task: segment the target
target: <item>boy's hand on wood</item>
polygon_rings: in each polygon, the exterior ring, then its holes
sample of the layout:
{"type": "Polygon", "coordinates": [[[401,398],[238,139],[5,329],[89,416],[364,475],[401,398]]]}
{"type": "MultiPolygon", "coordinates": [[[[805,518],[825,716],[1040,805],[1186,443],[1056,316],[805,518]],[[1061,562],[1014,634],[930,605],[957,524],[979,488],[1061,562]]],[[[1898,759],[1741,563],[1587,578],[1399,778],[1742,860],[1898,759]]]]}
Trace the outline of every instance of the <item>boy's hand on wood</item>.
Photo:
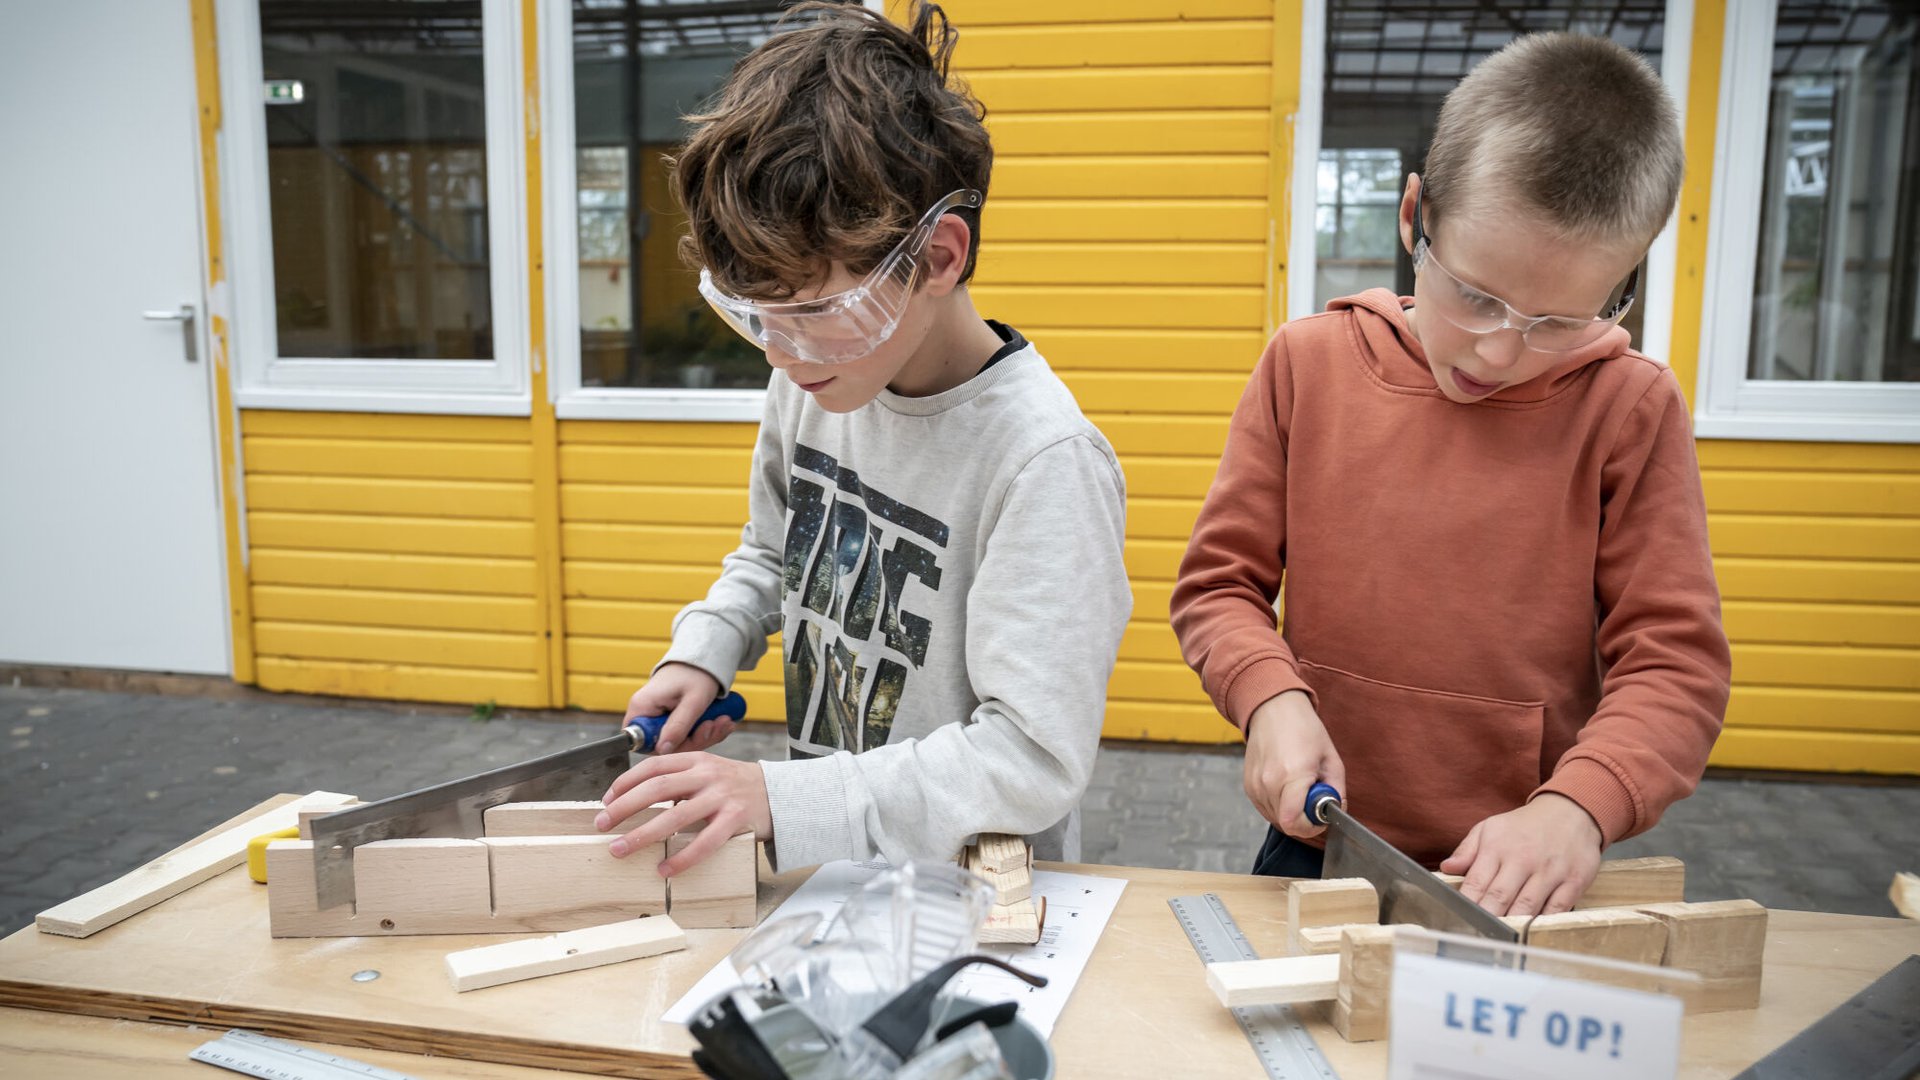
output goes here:
{"type": "Polygon", "coordinates": [[[1591,816],[1573,800],[1548,792],[1519,808],[1483,820],[1472,829],[1453,854],[1439,865],[1442,872],[1466,875],[1460,892],[1495,915],[1537,915],[1569,911],[1594,880],[1601,860],[1602,832],[1591,816]]]}
{"type": "Polygon", "coordinates": [[[1323,780],[1344,791],[1345,785],[1344,767],[1306,692],[1287,691],[1259,705],[1249,717],[1243,783],[1248,797],[1265,818],[1289,836],[1304,838],[1318,835],[1325,827],[1310,824],[1303,813],[1306,793],[1316,781],[1323,780]]]}
{"type": "Polygon", "coordinates": [[[680,751],[704,751],[725,739],[736,727],[733,721],[720,716],[703,724],[689,736],[694,724],[721,694],[720,684],[713,676],[696,667],[678,662],[663,665],[646,684],[633,694],[622,723],[626,724],[638,716],[670,715],[661,731],[654,750],[658,756],[680,751]]]}
{"type": "Polygon", "coordinates": [[[698,835],[682,850],[660,864],[660,875],[668,878],[700,863],[735,835],[751,831],[762,842],[772,837],[771,813],[762,770],[758,763],[736,761],[703,752],[647,757],[618,778],[602,799],[606,809],[596,818],[596,827],[603,831],[650,806],[670,801],[675,804],[644,824],[615,839],[609,848],[616,857],[663,842],[670,836],[698,828],[698,835]]]}

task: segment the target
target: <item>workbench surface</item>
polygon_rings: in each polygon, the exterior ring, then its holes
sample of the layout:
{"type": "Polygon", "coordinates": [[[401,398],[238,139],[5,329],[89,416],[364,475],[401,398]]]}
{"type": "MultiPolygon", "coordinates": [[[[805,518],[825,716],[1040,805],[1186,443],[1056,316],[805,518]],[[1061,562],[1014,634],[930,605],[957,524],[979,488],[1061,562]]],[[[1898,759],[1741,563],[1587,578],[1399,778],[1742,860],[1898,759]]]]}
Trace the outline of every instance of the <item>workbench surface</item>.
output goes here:
{"type": "MultiPolygon", "coordinates": [[[[0,942],[1,1075],[61,1076],[210,1074],[185,1054],[230,1027],[251,1027],[421,1077],[551,1077],[555,1068],[644,1077],[695,1077],[686,1030],[658,1017],[745,933],[738,930],[689,930],[686,951],[462,994],[453,993],[443,966],[445,953],[511,937],[269,938],[265,892],[241,867],[86,939],[55,937],[27,928],[0,942]],[[356,983],[349,976],[367,968],[382,972],[377,980],[356,983]]],[[[1261,956],[1285,954],[1285,879],[1102,866],[1040,864],[1045,868],[1128,879],[1127,890],[1052,1039],[1062,1077],[1263,1076],[1242,1032],[1205,986],[1202,967],[1166,903],[1173,896],[1218,893],[1261,956]]],[[[1778,911],[1770,915],[1761,1008],[1689,1017],[1684,1024],[1682,1077],[1725,1077],[1760,1058],[1920,947],[1920,922],[1778,911]]],[[[1346,1044],[1311,1006],[1314,1033],[1335,1071],[1348,1079],[1385,1075],[1386,1043],[1346,1044]]],[[[763,879],[759,899],[762,917],[806,877],[803,871],[763,879]]]]}

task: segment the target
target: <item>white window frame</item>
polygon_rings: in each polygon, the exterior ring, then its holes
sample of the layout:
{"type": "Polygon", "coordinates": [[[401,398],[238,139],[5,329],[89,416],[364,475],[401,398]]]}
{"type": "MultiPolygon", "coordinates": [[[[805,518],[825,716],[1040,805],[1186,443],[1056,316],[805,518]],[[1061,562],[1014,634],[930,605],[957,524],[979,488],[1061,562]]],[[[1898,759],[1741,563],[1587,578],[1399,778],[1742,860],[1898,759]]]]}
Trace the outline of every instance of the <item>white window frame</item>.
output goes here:
{"type": "Polygon", "coordinates": [[[528,303],[524,125],[519,0],[482,0],[490,282],[493,358],[432,360],[283,357],[279,355],[262,81],[261,38],[256,0],[217,0],[216,18],[221,48],[223,216],[228,225],[228,295],[214,298],[216,314],[223,301],[231,322],[237,365],[236,403],[242,407],[259,408],[525,416],[531,413],[527,312],[528,303]]]}
{"type": "Polygon", "coordinates": [[[591,387],[583,386],[580,349],[576,141],[573,31],[570,0],[536,0],[541,6],[540,82],[546,89],[542,110],[543,187],[546,195],[542,209],[546,254],[546,351],[551,363],[549,390],[558,418],[733,422],[758,422],[763,414],[765,389],[706,389],[591,387]]]}
{"type": "Polygon", "coordinates": [[[1758,255],[1758,225],[1762,204],[1776,0],[1744,0],[1727,5],[1719,94],[1708,239],[1708,259],[1701,325],[1694,433],[1700,437],[1804,441],[1920,443],[1920,385],[1748,379],[1754,280],[1758,255]]]}
{"type": "MultiPolygon", "coordinates": [[[[1322,147],[1327,0],[1309,0],[1303,6],[1301,41],[1299,108],[1294,133],[1286,311],[1289,320],[1313,314],[1317,264],[1315,222],[1319,154],[1322,147]]],[[[1648,281],[1655,287],[1642,297],[1642,331],[1637,346],[1648,355],[1664,359],[1670,352],[1677,267],[1677,214],[1660,233],[1648,252],[1648,281]]],[[[1683,130],[1693,22],[1693,0],[1669,0],[1663,26],[1661,78],[1680,110],[1683,130]]]]}

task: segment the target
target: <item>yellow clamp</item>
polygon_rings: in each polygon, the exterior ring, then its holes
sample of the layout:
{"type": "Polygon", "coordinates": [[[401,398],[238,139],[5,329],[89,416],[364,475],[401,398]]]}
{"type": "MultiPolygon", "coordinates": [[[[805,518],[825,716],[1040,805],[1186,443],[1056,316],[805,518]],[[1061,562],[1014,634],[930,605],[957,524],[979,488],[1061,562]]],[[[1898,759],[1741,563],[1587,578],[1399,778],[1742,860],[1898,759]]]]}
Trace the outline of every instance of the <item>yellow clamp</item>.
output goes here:
{"type": "Polygon", "coordinates": [[[296,839],[301,836],[298,826],[260,835],[249,841],[247,852],[248,875],[253,881],[264,884],[268,881],[266,856],[267,847],[274,841],[284,839],[296,839]]]}

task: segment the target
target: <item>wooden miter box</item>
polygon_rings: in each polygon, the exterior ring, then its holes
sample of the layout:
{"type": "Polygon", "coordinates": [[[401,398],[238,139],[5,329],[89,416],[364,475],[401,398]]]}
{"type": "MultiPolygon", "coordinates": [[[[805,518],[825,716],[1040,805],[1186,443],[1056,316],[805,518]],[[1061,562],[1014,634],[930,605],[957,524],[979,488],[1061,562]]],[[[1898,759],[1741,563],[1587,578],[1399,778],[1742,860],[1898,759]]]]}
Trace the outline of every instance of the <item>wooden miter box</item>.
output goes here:
{"type": "MultiPolygon", "coordinates": [[[[1526,946],[1693,971],[1704,981],[1685,1000],[1689,1012],[1753,1009],[1759,1002],[1767,912],[1753,900],[1683,903],[1684,865],[1677,859],[1663,857],[1607,861],[1573,912],[1508,919],[1526,946]]],[[[1225,1006],[1330,1001],[1332,1024],[1349,1041],[1370,1041],[1386,1037],[1394,927],[1377,925],[1378,901],[1374,887],[1363,878],[1295,881],[1288,888],[1288,958],[1207,964],[1208,983],[1225,1006]]],[[[1459,877],[1438,875],[1457,888],[1459,877]]]]}
{"type": "Polygon", "coordinates": [[[977,939],[981,944],[1004,943],[1032,944],[1039,940],[1044,927],[1045,899],[1032,894],[1032,849],[1023,837],[1001,834],[981,834],[975,843],[963,848],[957,860],[960,866],[988,883],[995,890],[995,901],[977,939]]]}
{"type": "MultiPolygon", "coordinates": [[[[274,841],[266,850],[271,934],[275,937],[368,936],[566,931],[667,912],[683,928],[751,928],[756,916],[758,845],[750,832],[734,836],[702,863],[667,880],[658,874],[659,863],[691,842],[694,834],[684,833],[616,860],[608,848],[613,837],[658,815],[668,804],[650,807],[604,834],[593,827],[601,802],[507,803],[485,811],[485,836],[476,839],[420,838],[372,842],[354,848],[355,903],[321,911],[316,906],[312,842],[308,839],[274,841]]],[[[302,837],[310,837],[311,814],[302,816],[302,837]]]]}

